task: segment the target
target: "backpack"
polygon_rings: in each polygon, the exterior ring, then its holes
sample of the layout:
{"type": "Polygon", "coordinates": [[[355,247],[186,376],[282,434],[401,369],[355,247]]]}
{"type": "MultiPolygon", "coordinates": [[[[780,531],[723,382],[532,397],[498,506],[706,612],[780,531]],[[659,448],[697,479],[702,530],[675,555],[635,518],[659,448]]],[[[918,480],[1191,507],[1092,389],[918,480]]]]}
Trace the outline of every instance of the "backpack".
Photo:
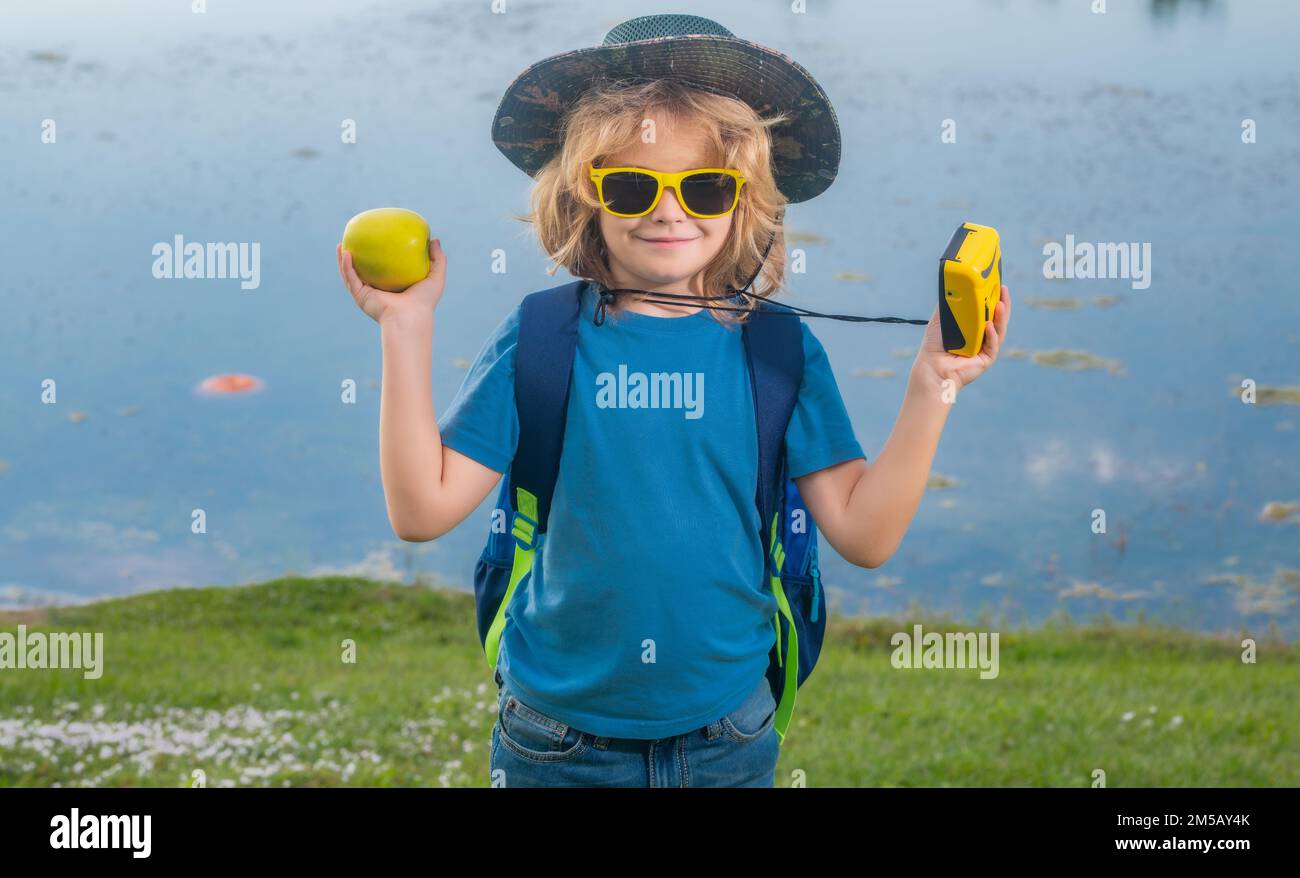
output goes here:
{"type": "MultiPolygon", "coordinates": [[[[758,311],[743,324],[742,332],[756,409],[759,477],[755,497],[760,522],[767,522],[767,534],[759,532],[760,544],[767,545],[765,571],[779,608],[773,619],[775,636],[766,676],[777,704],[775,728],[783,744],[794,708],[797,690],[809,676],[819,656],[826,624],[826,606],[818,567],[816,526],[795,485],[785,474],[784,437],[802,381],[804,363],[800,322],[761,299],[758,311]]],[[[559,467],[584,279],[527,295],[522,302],[516,351],[515,388],[520,437],[510,471],[503,477],[487,543],[476,565],[474,578],[478,634],[489,666],[495,671],[507,606],[532,569],[536,549],[543,544],[559,467]]]]}

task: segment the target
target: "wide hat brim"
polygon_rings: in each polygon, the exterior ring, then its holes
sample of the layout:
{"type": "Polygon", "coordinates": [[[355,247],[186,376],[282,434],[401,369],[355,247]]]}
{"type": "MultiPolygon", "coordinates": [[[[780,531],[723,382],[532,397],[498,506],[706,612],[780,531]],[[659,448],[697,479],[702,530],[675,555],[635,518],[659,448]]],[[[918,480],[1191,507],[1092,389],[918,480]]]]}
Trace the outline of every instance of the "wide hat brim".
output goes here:
{"type": "Polygon", "coordinates": [[[682,35],[578,49],[547,58],[528,67],[512,82],[501,100],[492,124],[493,142],[512,163],[533,177],[559,149],[563,117],[580,96],[601,80],[639,82],[668,78],[744,101],[762,116],[785,111],[792,118],[771,128],[775,181],[784,198],[793,203],[808,201],[828,188],[837,174],[841,150],[840,128],[831,101],[812,75],[791,58],[768,47],[739,38],[713,35],[682,35]]]}

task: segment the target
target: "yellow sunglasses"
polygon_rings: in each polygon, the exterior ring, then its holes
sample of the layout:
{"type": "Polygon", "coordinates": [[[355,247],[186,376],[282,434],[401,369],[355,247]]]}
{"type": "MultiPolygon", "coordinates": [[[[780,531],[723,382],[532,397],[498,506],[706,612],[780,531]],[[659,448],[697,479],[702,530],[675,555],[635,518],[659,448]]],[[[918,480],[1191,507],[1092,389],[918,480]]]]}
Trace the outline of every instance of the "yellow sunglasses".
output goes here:
{"type": "Polygon", "coordinates": [[[596,186],[598,197],[607,213],[624,218],[632,218],[647,215],[657,207],[665,188],[673,188],[684,211],[695,218],[717,218],[731,213],[739,202],[740,192],[747,179],[736,170],[711,168],[692,169],[675,172],[662,172],[636,167],[597,168],[591,165],[590,177],[596,186]]]}

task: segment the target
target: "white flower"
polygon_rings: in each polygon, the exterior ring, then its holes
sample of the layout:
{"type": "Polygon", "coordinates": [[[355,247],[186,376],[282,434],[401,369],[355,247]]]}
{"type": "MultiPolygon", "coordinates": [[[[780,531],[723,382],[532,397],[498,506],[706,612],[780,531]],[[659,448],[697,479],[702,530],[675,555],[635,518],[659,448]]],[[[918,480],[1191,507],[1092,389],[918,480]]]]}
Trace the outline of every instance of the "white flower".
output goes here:
{"type": "Polygon", "coordinates": [[[1128,722],[1135,718],[1136,714],[1132,711],[1128,711],[1121,716],[1121,721],[1128,722]]]}

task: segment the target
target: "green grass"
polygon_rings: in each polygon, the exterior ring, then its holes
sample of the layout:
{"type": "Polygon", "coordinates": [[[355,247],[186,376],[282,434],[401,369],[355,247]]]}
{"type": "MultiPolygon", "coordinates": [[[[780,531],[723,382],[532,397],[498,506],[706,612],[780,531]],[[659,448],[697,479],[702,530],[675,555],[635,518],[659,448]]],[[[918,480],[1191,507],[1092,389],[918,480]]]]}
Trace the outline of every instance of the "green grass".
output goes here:
{"type": "MultiPolygon", "coordinates": [[[[253,586],[171,590],[76,607],[0,615],[0,632],[47,630],[104,632],[104,676],[88,681],[80,670],[0,670],[0,786],[184,785],[201,769],[207,785],[368,785],[487,786],[487,743],[495,716],[496,690],[476,640],[472,595],[450,590],[331,577],[287,578],[253,586]],[[344,639],[356,641],[356,663],[342,661],[344,639]]],[[[1146,625],[1057,621],[1036,630],[1000,631],[1000,675],[983,681],[975,670],[897,670],[890,664],[890,636],[919,620],[833,618],[819,667],[803,688],[777,771],[778,786],[802,776],[808,786],[1090,786],[1094,769],[1105,770],[1107,786],[1300,786],[1300,648],[1272,639],[1260,639],[1257,664],[1242,664],[1239,638],[1222,639],[1146,625]]],[[[954,623],[921,619],[927,630],[965,630],[954,623]]]]}

